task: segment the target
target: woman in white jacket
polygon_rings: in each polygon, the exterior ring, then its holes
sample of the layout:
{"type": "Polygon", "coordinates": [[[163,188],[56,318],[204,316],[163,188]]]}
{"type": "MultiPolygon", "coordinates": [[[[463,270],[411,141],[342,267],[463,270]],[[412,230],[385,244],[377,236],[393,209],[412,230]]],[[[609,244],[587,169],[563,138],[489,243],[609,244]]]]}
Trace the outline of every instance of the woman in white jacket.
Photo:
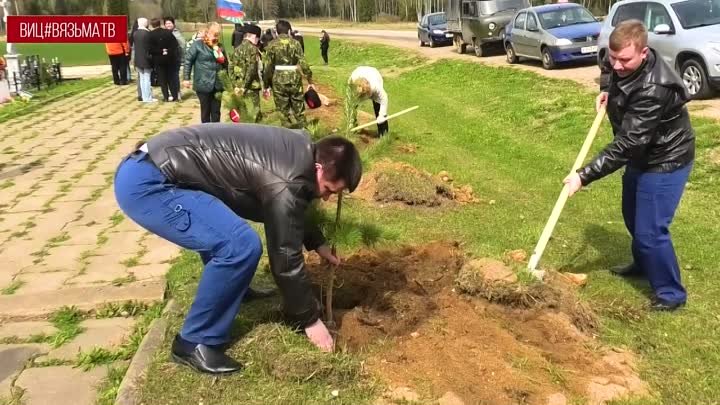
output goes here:
{"type": "Polygon", "coordinates": [[[388,107],[388,97],[383,86],[383,79],[380,73],[376,68],[365,66],[361,66],[352,71],[349,82],[362,101],[369,98],[373,101],[374,112],[377,119],[378,136],[382,136],[388,132],[389,128],[386,120],[388,107]]]}

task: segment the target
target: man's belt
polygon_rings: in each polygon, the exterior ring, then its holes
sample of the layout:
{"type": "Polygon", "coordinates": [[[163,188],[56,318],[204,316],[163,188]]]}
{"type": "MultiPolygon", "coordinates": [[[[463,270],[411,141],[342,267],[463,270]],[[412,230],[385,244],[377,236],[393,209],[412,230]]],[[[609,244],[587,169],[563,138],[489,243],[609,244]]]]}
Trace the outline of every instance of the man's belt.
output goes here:
{"type": "Polygon", "coordinates": [[[297,70],[297,65],[276,65],[275,68],[276,71],[293,71],[297,70]]]}

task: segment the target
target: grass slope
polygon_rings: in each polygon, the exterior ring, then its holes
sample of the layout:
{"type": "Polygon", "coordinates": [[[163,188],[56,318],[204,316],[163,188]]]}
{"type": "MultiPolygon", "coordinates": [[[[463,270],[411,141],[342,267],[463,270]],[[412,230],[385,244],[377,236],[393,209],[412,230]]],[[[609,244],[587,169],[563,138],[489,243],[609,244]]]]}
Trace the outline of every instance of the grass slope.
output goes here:
{"type": "MultiPolygon", "coordinates": [[[[332,42],[330,67],[321,66],[317,39],[308,39],[306,49],[317,80],[332,85],[341,94],[341,86],[356,65],[372,65],[384,70],[391,112],[419,104],[420,110],[389,123],[395,140],[372,154],[371,162],[381,158],[403,161],[430,172],[449,171],[459,184],[469,184],[485,203],[433,211],[371,206],[350,198],[342,212],[349,217],[378,225],[386,243],[420,243],[434,239],[455,239],[464,242],[464,249],[476,255],[497,257],[514,248],[532,249],[561,188],[561,181],[572,163],[594,117],[594,95],[573,82],[545,79],[528,72],[455,61],[443,61],[428,65],[413,56],[392,48],[360,46],[339,41],[332,42]],[[407,143],[418,145],[416,154],[403,154],[394,146],[407,143]]],[[[718,296],[720,289],[714,275],[720,260],[716,248],[720,243],[720,211],[717,207],[719,168],[709,162],[708,153],[720,143],[720,125],[707,119],[693,118],[698,140],[698,159],[672,231],[690,296],[688,308],[675,314],[657,314],[646,312],[648,285],[633,283],[608,275],[608,267],[630,261],[629,243],[620,212],[620,173],[595,184],[569,201],[541,265],[590,274],[584,296],[603,317],[602,339],[611,344],[627,346],[641,355],[642,376],[650,382],[661,403],[712,404],[720,397],[720,353],[715,349],[720,325],[718,296]]],[[[370,378],[358,378],[356,367],[361,358],[345,354],[323,355],[324,364],[333,364],[337,372],[328,372],[315,361],[317,372],[277,373],[273,359],[298,358],[317,359],[318,354],[291,331],[272,322],[278,320],[274,301],[245,306],[235,324],[240,341],[229,352],[248,363],[244,374],[215,380],[167,364],[168,342],[155,361],[141,395],[144,403],[224,403],[279,404],[366,403],[378,389],[370,378]],[[340,397],[333,399],[330,391],[340,389],[340,397]]],[[[202,267],[194,254],[185,253],[169,274],[173,294],[185,308],[189,305],[202,267]]],[[[607,122],[593,147],[596,151],[612,138],[607,122]]],[[[270,283],[267,272],[259,269],[256,282],[270,283]]],[[[172,319],[175,331],[183,319],[178,315],[172,319]]],[[[353,246],[341,246],[340,252],[348,252],[353,246]]],[[[362,109],[372,111],[367,102],[362,109]]]]}

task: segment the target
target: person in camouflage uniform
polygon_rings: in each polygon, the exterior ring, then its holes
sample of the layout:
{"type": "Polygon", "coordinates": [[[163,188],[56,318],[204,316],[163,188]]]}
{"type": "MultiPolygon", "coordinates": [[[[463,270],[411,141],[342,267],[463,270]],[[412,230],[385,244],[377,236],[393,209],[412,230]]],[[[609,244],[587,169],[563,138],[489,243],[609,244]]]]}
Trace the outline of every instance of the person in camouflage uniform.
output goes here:
{"type": "Polygon", "coordinates": [[[305,59],[299,42],[289,37],[291,28],[290,23],[281,19],[276,26],[278,37],[269,43],[265,50],[264,69],[265,98],[269,97],[269,91],[272,89],[276,109],[281,113],[282,126],[288,127],[301,128],[305,126],[305,119],[304,112],[305,108],[301,73],[305,76],[308,82],[308,88],[314,88],[312,81],[312,73],[305,59]]]}
{"type": "Polygon", "coordinates": [[[242,117],[244,121],[249,122],[252,120],[257,124],[262,118],[260,107],[261,73],[262,67],[261,55],[257,46],[258,41],[261,34],[261,29],[255,25],[246,25],[244,28],[244,38],[242,42],[235,50],[231,59],[231,78],[233,82],[235,94],[242,96],[245,107],[249,117],[242,117]]]}

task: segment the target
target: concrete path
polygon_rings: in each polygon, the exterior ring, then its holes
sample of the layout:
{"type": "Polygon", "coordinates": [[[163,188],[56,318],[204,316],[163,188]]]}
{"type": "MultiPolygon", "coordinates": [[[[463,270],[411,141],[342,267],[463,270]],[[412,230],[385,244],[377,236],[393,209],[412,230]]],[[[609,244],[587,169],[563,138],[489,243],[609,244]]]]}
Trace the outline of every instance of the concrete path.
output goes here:
{"type": "Polygon", "coordinates": [[[164,276],[171,260],[179,254],[179,248],[144,231],[122,215],[115,202],[112,185],[113,174],[118,164],[137,142],[162,130],[199,121],[199,106],[195,99],[179,103],[160,103],[144,105],[136,101],[135,86],[108,85],[49,105],[37,113],[4,123],[0,127],[0,288],[0,346],[0,404],[21,400],[24,405],[67,404],[94,405],[97,386],[106,375],[106,366],[96,367],[86,372],[74,367],[80,354],[102,347],[112,351],[127,341],[135,325],[133,317],[97,319],[92,314],[82,321],[83,332],[59,347],[52,347],[47,338],[36,344],[38,334],[52,335],[58,332],[46,319],[64,306],[73,306],[82,311],[89,311],[113,303],[137,302],[150,303],[162,300],[165,292],[164,276]]]}

